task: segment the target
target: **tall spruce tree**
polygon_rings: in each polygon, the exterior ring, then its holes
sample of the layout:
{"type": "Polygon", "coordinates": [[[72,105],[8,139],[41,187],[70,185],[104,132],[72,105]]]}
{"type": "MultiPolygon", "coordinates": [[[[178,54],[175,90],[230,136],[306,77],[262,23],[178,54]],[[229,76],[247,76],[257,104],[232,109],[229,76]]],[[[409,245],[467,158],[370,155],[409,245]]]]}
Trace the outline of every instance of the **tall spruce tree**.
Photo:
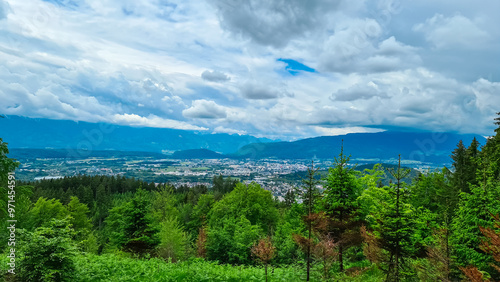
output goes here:
{"type": "Polygon", "coordinates": [[[109,237],[112,244],[124,250],[142,255],[153,252],[153,250],[160,242],[158,235],[159,230],[158,226],[154,225],[152,216],[150,212],[151,208],[149,197],[149,192],[139,188],[131,200],[113,208],[109,211],[109,215],[106,220],[109,237]]]}
{"type": "Polygon", "coordinates": [[[476,175],[479,167],[480,167],[480,154],[479,145],[480,145],[476,138],[474,137],[470,145],[466,150],[466,155],[467,159],[466,164],[466,169],[465,174],[467,181],[470,185],[477,185],[480,183],[478,183],[476,175]]]}
{"type": "Polygon", "coordinates": [[[408,214],[404,211],[408,209],[405,207],[406,199],[404,199],[405,186],[402,180],[410,173],[410,169],[401,169],[401,157],[399,154],[398,161],[398,165],[397,169],[388,169],[388,171],[396,181],[396,183],[391,185],[391,190],[394,201],[394,205],[387,215],[382,230],[383,247],[390,252],[390,259],[387,280],[394,281],[400,281],[401,279],[400,271],[402,258],[408,253],[408,250],[403,247],[404,245],[408,246],[410,241],[411,228],[409,222],[408,214]]]}
{"type": "Polygon", "coordinates": [[[452,177],[452,184],[457,187],[459,191],[464,192],[470,192],[469,188],[467,175],[468,159],[465,147],[461,139],[457,145],[457,148],[453,151],[451,157],[453,161],[452,166],[453,164],[454,170],[452,177]]]}
{"type": "Polygon", "coordinates": [[[313,216],[314,209],[314,205],[319,195],[319,193],[316,186],[320,181],[316,178],[316,174],[319,168],[314,168],[314,161],[312,161],[311,166],[308,170],[307,178],[302,180],[303,186],[306,190],[300,190],[300,195],[305,206],[307,210],[307,216],[303,218],[307,226],[308,231],[307,240],[301,240],[307,242],[307,245],[305,246],[307,266],[307,276],[306,281],[310,281],[310,272],[312,240],[313,224],[313,220],[317,217],[313,216]]]}
{"type": "Polygon", "coordinates": [[[480,168],[483,172],[483,178],[482,176],[483,184],[487,178],[492,177],[498,181],[500,178],[500,112],[498,112],[494,124],[498,126],[494,131],[495,135],[488,139],[485,145],[482,149],[480,155],[482,161],[481,168],[480,168]],[[488,172],[488,175],[485,174],[488,172]]]}
{"type": "Polygon", "coordinates": [[[344,270],[344,253],[350,247],[357,244],[361,244],[362,240],[359,229],[363,223],[358,216],[359,206],[357,200],[361,192],[360,184],[358,183],[355,170],[349,166],[350,156],[344,156],[342,143],[340,155],[334,159],[334,164],[329,170],[326,180],[326,188],[324,192],[323,203],[324,209],[331,220],[328,228],[329,233],[338,245],[339,250],[338,254],[339,268],[342,273],[344,270]]]}

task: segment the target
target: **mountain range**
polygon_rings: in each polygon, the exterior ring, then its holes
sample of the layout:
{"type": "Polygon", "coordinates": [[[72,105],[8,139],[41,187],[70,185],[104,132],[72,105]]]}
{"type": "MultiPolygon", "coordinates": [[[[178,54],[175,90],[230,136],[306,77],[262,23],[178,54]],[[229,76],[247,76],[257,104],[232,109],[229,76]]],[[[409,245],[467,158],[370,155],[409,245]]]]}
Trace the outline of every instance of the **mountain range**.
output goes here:
{"type": "Polygon", "coordinates": [[[274,140],[263,138],[258,138],[247,135],[243,135],[182,130],[163,128],[138,127],[114,125],[99,123],[78,122],[65,120],[38,119],[15,116],[8,116],[0,119],[0,138],[9,144],[9,148],[64,149],[94,150],[141,151],[145,152],[172,153],[176,151],[194,149],[206,149],[224,154],[234,153],[244,145],[257,142],[270,142],[274,140]]]}
{"type": "Polygon", "coordinates": [[[344,153],[358,160],[365,160],[369,162],[382,162],[386,160],[395,159],[400,155],[403,160],[422,163],[445,164],[452,162],[449,156],[461,139],[467,147],[474,137],[482,144],[486,142],[485,137],[479,135],[429,132],[405,132],[389,131],[374,133],[354,133],[337,136],[322,136],[289,142],[277,141],[245,135],[233,135],[220,133],[212,134],[204,132],[159,128],[145,128],[94,123],[43,119],[35,119],[13,116],[0,119],[0,137],[8,143],[12,153],[23,158],[30,156],[67,156],[75,152],[92,152],[92,156],[106,155],[106,151],[127,151],[139,154],[146,152],[156,153],[155,156],[162,156],[180,159],[201,158],[223,158],[260,159],[265,158],[288,159],[331,159],[339,154],[342,143],[344,153]],[[42,149],[52,149],[50,153],[42,149]]]}

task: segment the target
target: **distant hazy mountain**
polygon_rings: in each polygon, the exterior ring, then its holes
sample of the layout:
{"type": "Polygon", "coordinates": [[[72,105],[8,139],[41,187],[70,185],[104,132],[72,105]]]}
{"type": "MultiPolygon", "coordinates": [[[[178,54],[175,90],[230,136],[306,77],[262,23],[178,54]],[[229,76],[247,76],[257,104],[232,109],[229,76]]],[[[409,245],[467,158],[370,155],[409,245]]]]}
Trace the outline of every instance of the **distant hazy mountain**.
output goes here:
{"type": "Polygon", "coordinates": [[[70,158],[78,159],[83,157],[90,158],[116,158],[135,157],[139,157],[143,158],[148,157],[159,159],[165,158],[164,154],[152,152],[128,151],[104,150],[91,150],[84,153],[86,154],[69,154],[67,149],[40,149],[18,148],[13,148],[9,150],[9,157],[19,160],[38,158],[47,158],[51,159],[66,158],[70,158]]]}
{"type": "Polygon", "coordinates": [[[10,116],[0,119],[0,138],[9,143],[9,148],[45,148],[91,150],[147,151],[152,152],[172,152],[181,150],[198,149],[202,148],[222,153],[234,153],[241,147],[248,144],[258,142],[269,142],[273,140],[245,135],[213,134],[209,132],[204,132],[159,128],[146,128],[82,122],[42,119],[36,119],[14,116],[10,116]]]}
{"type": "Polygon", "coordinates": [[[475,136],[482,145],[487,141],[484,137],[477,135],[463,135],[451,133],[407,132],[381,132],[379,133],[361,133],[349,134],[341,136],[327,136],[305,139],[292,142],[257,143],[247,145],[238,150],[233,156],[243,158],[268,158],[291,159],[332,158],[339,155],[341,144],[343,138],[344,146],[344,153],[352,155],[352,158],[374,159],[374,161],[380,161],[392,158],[397,158],[400,153],[403,160],[411,160],[434,163],[438,164],[443,163],[449,163],[451,153],[456,147],[457,144],[461,139],[467,147],[475,136]]]}
{"type": "Polygon", "coordinates": [[[190,149],[192,150],[175,151],[171,156],[171,158],[176,159],[214,159],[227,158],[227,156],[215,152],[207,149],[190,149]]]}

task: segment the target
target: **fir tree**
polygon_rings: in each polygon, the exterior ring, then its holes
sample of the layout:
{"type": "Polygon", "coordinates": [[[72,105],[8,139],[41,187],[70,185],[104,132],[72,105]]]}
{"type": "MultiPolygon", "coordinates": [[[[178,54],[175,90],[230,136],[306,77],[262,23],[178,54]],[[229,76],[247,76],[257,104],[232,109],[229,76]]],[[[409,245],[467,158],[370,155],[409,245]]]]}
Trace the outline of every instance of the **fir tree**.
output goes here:
{"type": "Polygon", "coordinates": [[[389,213],[385,216],[385,221],[382,225],[382,232],[383,248],[387,250],[390,254],[390,258],[388,272],[387,276],[388,280],[399,281],[401,280],[400,269],[401,269],[403,257],[409,254],[408,246],[410,245],[411,226],[409,216],[407,212],[406,201],[404,193],[405,185],[401,180],[407,176],[410,172],[410,169],[401,169],[401,157],[399,154],[397,169],[388,169],[388,171],[396,181],[396,184],[391,184],[391,190],[393,198],[393,207],[389,209],[389,213]]]}
{"type": "Polygon", "coordinates": [[[331,220],[328,231],[332,238],[338,245],[338,258],[340,271],[344,272],[344,252],[351,246],[362,243],[362,239],[359,230],[363,222],[359,218],[358,213],[359,207],[357,199],[360,194],[360,186],[358,183],[354,169],[348,166],[350,156],[344,156],[342,144],[340,154],[335,159],[333,167],[329,168],[329,172],[326,179],[326,188],[324,192],[323,206],[327,214],[331,220]]]}
{"type": "Polygon", "coordinates": [[[460,139],[456,149],[452,153],[451,157],[453,161],[452,166],[453,164],[454,170],[452,180],[452,184],[456,186],[460,192],[470,192],[468,184],[467,171],[468,158],[466,153],[466,149],[463,143],[460,139]]]}
{"type": "Polygon", "coordinates": [[[311,166],[308,170],[307,178],[302,180],[305,190],[299,190],[303,203],[306,207],[307,211],[307,215],[304,219],[308,230],[307,241],[301,240],[308,243],[303,247],[306,252],[306,262],[307,276],[306,281],[309,281],[310,277],[311,252],[312,244],[312,238],[313,220],[314,204],[319,194],[317,190],[316,186],[320,181],[315,177],[318,170],[318,168],[314,168],[314,161],[312,161],[311,166]]]}

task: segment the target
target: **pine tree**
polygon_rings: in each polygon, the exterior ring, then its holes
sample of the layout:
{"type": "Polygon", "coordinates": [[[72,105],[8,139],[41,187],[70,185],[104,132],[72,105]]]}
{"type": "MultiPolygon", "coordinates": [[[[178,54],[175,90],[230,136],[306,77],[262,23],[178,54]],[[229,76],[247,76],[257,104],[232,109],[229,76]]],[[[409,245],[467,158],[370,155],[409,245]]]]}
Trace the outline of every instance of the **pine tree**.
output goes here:
{"type": "Polygon", "coordinates": [[[486,228],[481,226],[479,227],[481,232],[485,237],[480,246],[482,250],[490,254],[496,262],[496,264],[490,264],[500,274],[500,230],[500,217],[498,214],[494,215],[492,213],[492,216],[495,221],[494,226],[497,230],[495,230],[492,228],[486,228]]]}
{"type": "Polygon", "coordinates": [[[357,199],[361,191],[354,169],[348,166],[350,156],[344,156],[342,144],[340,154],[335,159],[333,167],[329,168],[329,172],[326,179],[326,188],[324,192],[323,206],[327,214],[331,220],[328,232],[331,234],[333,240],[338,244],[338,258],[340,271],[344,272],[344,252],[351,246],[362,243],[362,239],[359,230],[362,224],[358,215],[359,207],[357,199]]]}
{"type": "Polygon", "coordinates": [[[495,135],[488,139],[485,145],[482,149],[480,155],[481,159],[483,163],[483,173],[488,172],[489,176],[483,177],[483,180],[490,176],[498,180],[500,176],[500,112],[498,112],[494,124],[498,126],[494,131],[495,135]]]}
{"type": "Polygon", "coordinates": [[[148,196],[148,192],[139,188],[131,200],[113,208],[109,211],[109,215],[106,220],[109,237],[112,244],[127,251],[142,255],[151,252],[160,242],[158,236],[159,228],[153,224],[153,219],[150,212],[150,202],[148,196]]]}
{"type": "Polygon", "coordinates": [[[404,184],[400,181],[410,173],[410,169],[401,169],[401,157],[399,154],[398,161],[398,169],[388,169],[388,171],[396,181],[396,184],[392,184],[393,195],[395,196],[394,201],[394,207],[387,217],[384,226],[382,234],[385,249],[389,251],[390,255],[390,262],[388,272],[388,278],[395,281],[400,281],[401,279],[400,275],[401,261],[403,257],[407,252],[402,246],[409,242],[410,230],[409,221],[404,211],[405,200],[403,199],[404,195],[404,184]]]}
{"type": "Polygon", "coordinates": [[[460,139],[456,149],[452,153],[451,157],[453,161],[454,172],[452,178],[452,184],[459,188],[457,189],[462,192],[470,192],[467,180],[468,180],[467,175],[467,166],[468,162],[467,158],[466,149],[463,143],[460,139]]]}
{"type": "Polygon", "coordinates": [[[477,171],[480,165],[480,154],[479,145],[480,145],[476,138],[474,137],[470,145],[466,150],[467,162],[466,177],[468,182],[472,185],[476,185],[478,184],[477,177],[476,178],[477,171]]]}
{"type": "Polygon", "coordinates": [[[305,190],[299,190],[303,203],[306,207],[307,211],[307,216],[303,218],[307,226],[308,231],[307,240],[307,245],[303,246],[306,252],[306,262],[307,276],[306,281],[309,281],[310,277],[311,251],[312,246],[313,218],[314,204],[319,194],[316,187],[319,181],[315,176],[319,168],[314,168],[314,161],[312,161],[311,166],[308,170],[307,178],[302,180],[305,190]]]}

